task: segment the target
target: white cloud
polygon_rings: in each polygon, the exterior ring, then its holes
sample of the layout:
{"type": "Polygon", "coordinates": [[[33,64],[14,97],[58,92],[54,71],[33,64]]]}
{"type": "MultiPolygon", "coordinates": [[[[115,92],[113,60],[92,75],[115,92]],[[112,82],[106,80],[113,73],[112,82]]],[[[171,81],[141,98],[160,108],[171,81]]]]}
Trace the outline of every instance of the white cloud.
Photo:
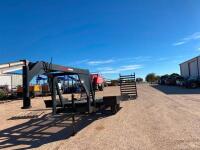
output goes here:
{"type": "Polygon", "coordinates": [[[161,57],[156,60],[158,61],[166,61],[170,59],[167,57],[161,57]]]}
{"type": "Polygon", "coordinates": [[[141,65],[125,65],[127,66],[122,66],[117,70],[121,71],[125,71],[138,69],[142,67],[141,65]]]}
{"type": "Polygon", "coordinates": [[[177,46],[182,45],[191,41],[194,40],[200,39],[200,32],[197,32],[193,33],[193,34],[186,37],[180,40],[179,42],[173,43],[173,46],[177,46]]]}
{"type": "Polygon", "coordinates": [[[89,61],[88,59],[84,59],[84,60],[77,61],[72,64],[81,64],[85,63],[89,61]]]}
{"type": "Polygon", "coordinates": [[[98,71],[102,70],[107,71],[113,70],[113,68],[109,67],[101,67],[97,68],[98,71]]]}
{"type": "Polygon", "coordinates": [[[182,45],[186,43],[186,41],[181,41],[183,42],[177,42],[172,45],[177,46],[182,45]]]}
{"type": "Polygon", "coordinates": [[[103,74],[115,74],[120,73],[126,71],[134,70],[142,68],[142,65],[128,65],[124,66],[121,66],[117,69],[111,69],[100,72],[103,74]]]}
{"type": "Polygon", "coordinates": [[[197,32],[183,39],[184,40],[191,40],[200,39],[200,32],[197,32]]]}
{"type": "Polygon", "coordinates": [[[200,51],[200,48],[197,48],[197,51],[200,51]]]}
{"type": "Polygon", "coordinates": [[[150,56],[138,56],[134,57],[130,57],[124,58],[118,58],[114,60],[117,62],[142,62],[151,61],[152,57],[150,56]]]}
{"type": "Polygon", "coordinates": [[[101,74],[115,74],[120,73],[118,71],[113,69],[114,70],[102,71],[101,74]]]}
{"type": "Polygon", "coordinates": [[[150,56],[140,56],[132,58],[130,62],[144,62],[151,61],[152,57],[150,56]]]}
{"type": "Polygon", "coordinates": [[[125,63],[130,62],[139,63],[149,61],[153,60],[152,59],[152,57],[150,56],[138,56],[136,57],[119,58],[113,59],[115,58],[109,59],[102,60],[104,59],[95,60],[85,59],[77,61],[71,64],[72,65],[84,64],[92,66],[107,64],[114,63],[122,63],[127,62],[125,63]]]}
{"type": "Polygon", "coordinates": [[[92,61],[91,61],[86,62],[90,65],[95,65],[104,64],[108,64],[114,62],[114,60],[112,59],[108,59],[110,60],[106,60],[92,61]]]}

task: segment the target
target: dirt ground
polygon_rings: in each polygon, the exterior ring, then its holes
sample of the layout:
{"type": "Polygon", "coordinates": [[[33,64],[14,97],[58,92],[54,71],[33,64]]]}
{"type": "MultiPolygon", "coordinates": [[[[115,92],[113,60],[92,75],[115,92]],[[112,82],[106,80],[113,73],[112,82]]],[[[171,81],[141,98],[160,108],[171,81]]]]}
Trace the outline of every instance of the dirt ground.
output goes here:
{"type": "MultiPolygon", "coordinates": [[[[51,116],[51,109],[46,109],[43,100],[51,97],[39,97],[32,100],[32,108],[28,110],[24,110],[20,109],[23,101],[19,100],[3,104],[0,104],[0,113],[1,117],[0,128],[0,149],[46,149],[64,150],[68,149],[73,150],[95,150],[101,149],[107,150],[114,149],[118,150],[147,149],[153,149],[157,150],[166,149],[170,150],[175,149],[200,149],[200,89],[191,90],[178,87],[156,86],[151,87],[151,86],[145,84],[143,85],[138,85],[138,93],[139,97],[135,100],[121,102],[121,109],[116,115],[104,114],[99,113],[90,115],[76,117],[77,122],[76,125],[77,134],[75,136],[71,136],[72,132],[71,117],[64,115],[51,116]],[[21,112],[34,112],[42,114],[39,118],[31,119],[11,119],[21,112]]],[[[96,97],[102,97],[102,95],[120,95],[119,87],[109,87],[104,90],[104,92],[98,92],[96,97]]]]}

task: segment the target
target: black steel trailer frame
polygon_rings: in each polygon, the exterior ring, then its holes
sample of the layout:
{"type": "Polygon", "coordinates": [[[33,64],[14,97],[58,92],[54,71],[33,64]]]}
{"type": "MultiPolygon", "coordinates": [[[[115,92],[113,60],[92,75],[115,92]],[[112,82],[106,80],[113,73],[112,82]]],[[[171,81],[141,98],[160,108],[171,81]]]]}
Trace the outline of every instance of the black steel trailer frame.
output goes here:
{"type": "Polygon", "coordinates": [[[96,100],[95,97],[95,92],[94,92],[89,70],[70,67],[66,67],[46,62],[42,61],[34,62],[36,63],[30,62],[26,61],[28,60],[24,60],[23,73],[23,109],[26,109],[31,107],[31,100],[29,90],[29,85],[31,81],[34,77],[38,75],[42,75],[42,74],[47,76],[51,94],[52,100],[46,101],[45,103],[47,108],[49,104],[51,108],[52,106],[52,112],[54,116],[57,112],[60,112],[60,110],[65,113],[70,113],[72,116],[72,118],[73,134],[75,134],[75,115],[77,111],[77,106],[82,106],[79,108],[84,108],[84,113],[86,112],[90,113],[94,112],[99,109],[110,107],[112,113],[116,113],[120,108],[120,103],[121,97],[117,96],[111,96],[103,97],[103,99],[96,100]],[[63,98],[59,88],[58,81],[58,77],[60,76],[64,76],[66,75],[70,76],[74,75],[78,76],[78,81],[83,89],[83,90],[86,95],[86,99],[85,97],[83,101],[75,101],[74,95],[72,92],[72,97],[71,101],[65,101],[64,103],[64,98],[63,98]],[[57,102],[56,96],[58,95],[59,96],[60,104],[57,103],[57,102]],[[69,112],[67,111],[70,110],[69,112]]]}
{"type": "Polygon", "coordinates": [[[70,67],[67,67],[46,62],[42,61],[34,62],[36,63],[30,62],[26,61],[28,60],[23,60],[25,65],[23,67],[23,105],[22,109],[26,109],[31,107],[31,100],[29,90],[29,86],[30,82],[35,76],[43,74],[47,76],[50,82],[50,87],[52,95],[53,107],[53,112],[55,115],[56,109],[56,91],[58,92],[61,104],[63,106],[62,101],[63,99],[58,89],[57,78],[58,76],[71,75],[77,75],[82,86],[85,90],[85,92],[87,96],[87,110],[90,114],[93,110],[93,105],[92,107],[91,103],[95,104],[95,96],[90,78],[90,74],[89,70],[70,67]]]}
{"type": "Polygon", "coordinates": [[[64,110],[66,110],[66,108],[72,108],[73,112],[74,112],[76,106],[80,106],[84,108],[84,112],[92,113],[99,109],[103,107],[110,107],[112,112],[115,113],[119,110],[120,97],[118,96],[107,97],[103,97],[103,99],[95,99],[95,92],[93,89],[92,80],[91,82],[90,74],[89,70],[70,67],[67,67],[46,62],[42,61],[38,61],[34,63],[32,62],[28,62],[27,60],[23,60],[25,65],[23,67],[23,109],[26,109],[31,107],[31,100],[29,90],[29,85],[31,81],[35,76],[40,75],[45,75],[48,77],[48,81],[50,89],[52,100],[48,101],[44,101],[47,107],[52,107],[52,110],[53,114],[56,114],[58,110],[58,107],[64,110]],[[64,99],[59,89],[58,82],[58,77],[66,75],[70,76],[74,75],[78,76],[78,80],[76,82],[78,81],[86,96],[83,101],[75,101],[73,93],[72,95],[72,101],[64,101],[64,99]],[[60,105],[57,101],[56,96],[59,95],[60,105]],[[51,105],[52,106],[47,106],[47,105],[51,105]]]}

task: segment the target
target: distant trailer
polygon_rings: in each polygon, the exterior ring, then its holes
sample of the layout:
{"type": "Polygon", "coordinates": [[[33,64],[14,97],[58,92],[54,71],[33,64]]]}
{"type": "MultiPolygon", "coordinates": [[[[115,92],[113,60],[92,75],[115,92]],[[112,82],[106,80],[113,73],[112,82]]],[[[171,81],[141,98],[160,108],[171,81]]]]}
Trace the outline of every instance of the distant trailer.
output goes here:
{"type": "Polygon", "coordinates": [[[198,56],[196,57],[191,59],[180,64],[180,72],[182,77],[186,78],[190,78],[197,79],[199,76],[200,78],[200,56],[198,56]]]}

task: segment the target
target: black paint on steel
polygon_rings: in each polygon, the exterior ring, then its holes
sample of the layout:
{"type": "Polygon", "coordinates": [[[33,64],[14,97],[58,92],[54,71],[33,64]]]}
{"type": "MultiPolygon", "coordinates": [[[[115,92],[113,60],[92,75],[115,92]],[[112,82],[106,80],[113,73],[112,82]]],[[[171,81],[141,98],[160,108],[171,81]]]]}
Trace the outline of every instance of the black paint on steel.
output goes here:
{"type": "MultiPolygon", "coordinates": [[[[78,75],[80,82],[80,83],[85,90],[87,97],[87,109],[89,113],[92,112],[93,106],[92,108],[91,101],[95,102],[94,92],[92,86],[89,70],[62,66],[49,63],[41,61],[38,62],[32,63],[33,62],[26,63],[26,64],[23,68],[23,107],[21,108],[27,108],[31,107],[31,102],[29,92],[29,84],[33,77],[42,74],[44,74],[48,76],[48,78],[51,78],[50,83],[51,81],[50,89],[51,89],[53,104],[53,112],[55,115],[56,111],[55,109],[56,107],[56,89],[58,89],[57,80],[55,77],[63,75],[78,75]]],[[[62,102],[62,98],[58,92],[58,93],[62,102]]]]}
{"type": "Polygon", "coordinates": [[[92,85],[90,76],[84,74],[80,74],[78,75],[80,80],[80,81],[85,89],[87,94],[87,105],[88,111],[90,114],[93,110],[93,107],[89,107],[91,106],[91,99],[95,106],[95,102],[94,91],[92,85]]]}
{"type": "Polygon", "coordinates": [[[72,116],[72,123],[73,131],[72,135],[75,135],[76,132],[75,127],[75,112],[76,114],[75,110],[76,112],[75,107],[74,98],[74,94],[72,94],[72,107],[73,111],[72,116]]]}
{"type": "Polygon", "coordinates": [[[52,110],[53,115],[57,114],[56,113],[56,108],[57,104],[56,99],[56,87],[55,83],[56,85],[55,81],[56,83],[56,78],[52,78],[51,81],[52,79],[52,85],[51,83],[52,87],[52,101],[53,105],[52,110]]]}
{"type": "Polygon", "coordinates": [[[112,112],[112,113],[116,113],[120,108],[120,103],[121,97],[119,96],[106,96],[104,97],[103,98],[103,103],[105,107],[105,108],[110,107],[112,112]]]}
{"type": "Polygon", "coordinates": [[[119,80],[120,78],[120,88],[121,94],[122,96],[127,95],[128,95],[129,98],[137,98],[137,90],[135,78],[135,73],[132,75],[133,74],[129,75],[118,75],[120,76],[119,80]]]}
{"type": "Polygon", "coordinates": [[[23,105],[22,109],[26,109],[31,107],[30,97],[29,88],[29,77],[28,79],[29,75],[29,66],[23,66],[23,71],[22,69],[23,73],[23,105]]]}

